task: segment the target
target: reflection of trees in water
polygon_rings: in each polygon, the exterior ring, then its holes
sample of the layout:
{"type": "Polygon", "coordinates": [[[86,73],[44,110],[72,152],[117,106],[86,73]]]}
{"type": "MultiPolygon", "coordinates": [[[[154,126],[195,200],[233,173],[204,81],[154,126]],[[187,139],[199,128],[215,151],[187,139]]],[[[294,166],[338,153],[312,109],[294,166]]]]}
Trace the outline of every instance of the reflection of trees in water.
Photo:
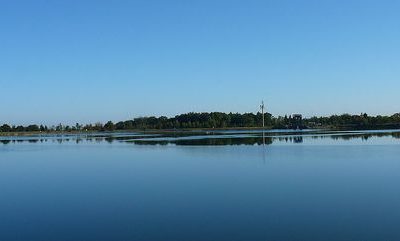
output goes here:
{"type": "Polygon", "coordinates": [[[363,135],[365,136],[361,136],[361,138],[362,140],[366,141],[372,136],[368,135],[363,135]]]}
{"type": "Polygon", "coordinates": [[[92,142],[101,143],[103,142],[112,143],[116,141],[122,142],[133,143],[137,145],[169,145],[167,144],[180,145],[218,146],[225,145],[270,145],[274,142],[303,143],[305,139],[320,140],[329,138],[335,140],[342,140],[347,141],[355,139],[360,139],[366,141],[373,137],[391,137],[396,139],[400,139],[400,132],[394,132],[392,133],[357,133],[351,134],[347,133],[330,135],[321,133],[317,135],[292,135],[275,137],[273,136],[269,136],[239,137],[224,137],[224,135],[204,134],[205,138],[198,138],[198,133],[192,134],[172,134],[148,136],[139,135],[131,136],[110,136],[105,135],[97,136],[77,136],[61,137],[53,138],[55,137],[26,138],[20,137],[22,138],[0,140],[1,144],[6,145],[12,143],[21,143],[26,142],[34,144],[35,143],[51,142],[60,144],[68,142],[74,142],[77,144],[84,142],[92,142]],[[191,135],[194,139],[179,139],[179,137],[190,137],[191,135]],[[173,138],[171,139],[163,139],[161,138],[173,138]],[[152,140],[153,137],[158,139],[152,140]]]}
{"type": "Polygon", "coordinates": [[[348,140],[357,139],[361,139],[366,141],[372,137],[388,137],[399,138],[395,136],[397,136],[400,135],[400,133],[371,133],[367,134],[355,134],[337,135],[333,135],[329,137],[335,140],[348,140]]]}
{"type": "Polygon", "coordinates": [[[9,144],[11,141],[12,140],[1,140],[0,142],[5,145],[9,144]]]}
{"type": "Polygon", "coordinates": [[[400,132],[395,132],[397,133],[392,133],[392,137],[398,139],[400,139],[400,132]]]}
{"type": "Polygon", "coordinates": [[[293,143],[303,143],[303,136],[288,136],[286,137],[282,137],[274,138],[280,142],[293,143]]]}
{"type": "Polygon", "coordinates": [[[296,144],[303,143],[305,138],[310,138],[314,140],[330,138],[336,140],[343,140],[348,141],[354,139],[361,139],[366,141],[373,137],[380,137],[391,136],[400,139],[400,132],[396,133],[381,133],[359,134],[328,135],[318,135],[306,136],[300,135],[296,136],[292,136],[270,137],[272,136],[260,137],[232,138],[211,138],[213,137],[199,139],[171,140],[133,140],[132,142],[138,145],[166,145],[170,144],[177,145],[202,145],[206,146],[231,145],[262,145],[264,144],[269,145],[276,141],[281,142],[294,143],[296,144]]]}
{"type": "Polygon", "coordinates": [[[297,136],[299,137],[294,137],[293,140],[294,143],[302,143],[303,141],[303,137],[301,136],[297,136]]]}
{"type": "Polygon", "coordinates": [[[155,141],[149,140],[143,140],[145,141],[139,140],[134,141],[132,142],[138,145],[166,145],[170,144],[179,145],[189,145],[210,146],[233,145],[269,145],[273,143],[273,138],[269,137],[261,138],[263,137],[250,137],[246,138],[209,138],[197,139],[175,140],[159,140],[155,141]]]}
{"type": "Polygon", "coordinates": [[[104,138],[105,141],[109,143],[111,143],[115,140],[114,139],[110,137],[108,137],[104,138]]]}

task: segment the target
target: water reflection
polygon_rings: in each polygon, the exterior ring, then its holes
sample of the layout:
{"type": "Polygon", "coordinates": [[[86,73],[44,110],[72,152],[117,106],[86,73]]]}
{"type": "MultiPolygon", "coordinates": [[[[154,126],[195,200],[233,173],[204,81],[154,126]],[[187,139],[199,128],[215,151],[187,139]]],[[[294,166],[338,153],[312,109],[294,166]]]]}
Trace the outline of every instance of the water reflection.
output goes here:
{"type": "Polygon", "coordinates": [[[381,131],[349,132],[325,132],[317,131],[314,133],[295,133],[291,132],[283,133],[272,133],[268,132],[256,133],[247,133],[233,134],[230,132],[225,134],[221,132],[216,133],[210,132],[185,132],[141,134],[124,133],[112,134],[73,135],[24,136],[0,137],[0,143],[4,145],[23,143],[35,144],[36,143],[53,143],[57,144],[70,143],[80,144],[81,143],[93,143],[97,144],[102,143],[125,143],[137,145],[168,145],[191,146],[211,146],[234,145],[270,145],[275,143],[288,144],[315,143],[326,140],[337,141],[351,141],[356,140],[367,141],[378,138],[400,139],[400,131],[389,131],[385,132],[381,131]]]}
{"type": "Polygon", "coordinates": [[[115,133],[109,134],[0,137],[0,214],[0,240],[61,240],[100,240],[217,240],[221,241],[258,240],[326,240],[327,233],[332,234],[329,240],[400,240],[397,224],[400,214],[400,194],[398,186],[400,179],[399,144],[400,134],[394,131],[380,132],[315,132],[302,133],[207,133],[161,133],[152,135],[115,133]]]}
{"type": "Polygon", "coordinates": [[[230,137],[228,138],[213,138],[191,139],[187,139],[181,140],[183,139],[171,140],[157,140],[155,141],[147,139],[145,140],[136,140],[132,142],[138,145],[166,145],[171,144],[184,146],[185,145],[213,146],[228,145],[269,145],[273,143],[273,137],[251,137],[239,138],[241,137],[234,138],[230,137]]]}

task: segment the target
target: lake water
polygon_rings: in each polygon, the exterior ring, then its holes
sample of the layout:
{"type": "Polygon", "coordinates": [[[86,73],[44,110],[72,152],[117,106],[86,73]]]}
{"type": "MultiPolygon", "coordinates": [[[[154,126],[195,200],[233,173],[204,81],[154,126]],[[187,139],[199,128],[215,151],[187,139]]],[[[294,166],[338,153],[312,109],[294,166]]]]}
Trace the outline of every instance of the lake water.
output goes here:
{"type": "Polygon", "coordinates": [[[298,132],[221,131],[215,132],[132,133],[54,136],[0,137],[0,240],[61,241],[65,240],[82,241],[126,241],[130,240],[145,241],[253,241],[262,240],[285,241],[336,240],[353,241],[400,240],[400,133],[396,131],[325,132],[321,131],[298,132]]]}

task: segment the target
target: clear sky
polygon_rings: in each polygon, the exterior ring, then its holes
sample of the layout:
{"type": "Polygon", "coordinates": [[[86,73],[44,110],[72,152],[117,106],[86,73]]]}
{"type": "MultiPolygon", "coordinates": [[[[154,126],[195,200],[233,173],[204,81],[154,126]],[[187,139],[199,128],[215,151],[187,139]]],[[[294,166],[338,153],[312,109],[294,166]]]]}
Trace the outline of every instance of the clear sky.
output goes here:
{"type": "Polygon", "coordinates": [[[161,115],[172,116],[179,113],[194,111],[253,112],[258,110],[259,102],[264,98],[269,112],[275,115],[302,113],[307,116],[347,113],[391,114],[400,110],[400,1],[339,0],[325,1],[246,0],[156,1],[151,0],[135,1],[68,0],[50,1],[0,0],[0,123],[8,122],[13,124],[42,123],[47,124],[123,120],[145,115],[161,115]]]}

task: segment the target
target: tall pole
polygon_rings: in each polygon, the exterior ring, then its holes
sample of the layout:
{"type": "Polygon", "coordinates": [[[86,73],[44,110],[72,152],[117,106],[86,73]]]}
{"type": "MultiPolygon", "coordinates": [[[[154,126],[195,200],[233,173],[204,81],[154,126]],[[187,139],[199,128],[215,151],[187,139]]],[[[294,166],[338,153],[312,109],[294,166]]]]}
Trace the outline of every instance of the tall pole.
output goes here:
{"type": "Polygon", "coordinates": [[[260,106],[262,114],[262,127],[264,128],[265,127],[264,116],[264,102],[263,100],[260,106]]]}

